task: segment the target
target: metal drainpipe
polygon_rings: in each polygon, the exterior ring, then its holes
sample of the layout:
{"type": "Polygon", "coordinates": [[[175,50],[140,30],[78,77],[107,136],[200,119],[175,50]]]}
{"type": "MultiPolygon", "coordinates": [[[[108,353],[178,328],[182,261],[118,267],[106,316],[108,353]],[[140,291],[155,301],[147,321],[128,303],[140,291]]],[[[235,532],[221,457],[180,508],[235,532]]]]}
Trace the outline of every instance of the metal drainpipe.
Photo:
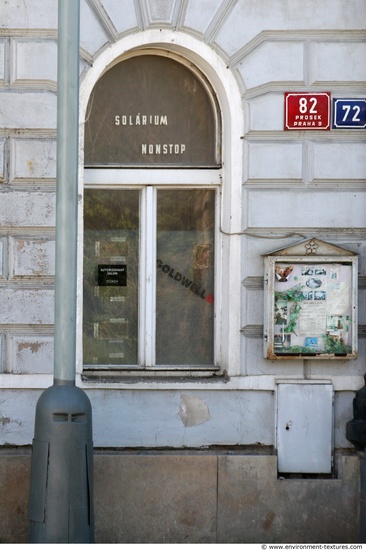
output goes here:
{"type": "Polygon", "coordinates": [[[79,42],[80,0],[58,0],[58,72],[57,127],[56,224],[55,328],[54,376],[53,385],[42,393],[36,407],[35,426],[32,453],[29,506],[29,543],[94,543],[92,414],[90,402],[84,391],[75,386],[76,366],[76,309],[78,172],[79,42]]]}
{"type": "Polygon", "coordinates": [[[356,395],[353,401],[353,408],[354,418],[346,423],[346,437],[355,447],[361,456],[360,471],[360,480],[361,484],[360,489],[360,542],[366,543],[366,457],[365,453],[366,441],[366,374],[365,377],[365,386],[356,392],[356,395]]]}

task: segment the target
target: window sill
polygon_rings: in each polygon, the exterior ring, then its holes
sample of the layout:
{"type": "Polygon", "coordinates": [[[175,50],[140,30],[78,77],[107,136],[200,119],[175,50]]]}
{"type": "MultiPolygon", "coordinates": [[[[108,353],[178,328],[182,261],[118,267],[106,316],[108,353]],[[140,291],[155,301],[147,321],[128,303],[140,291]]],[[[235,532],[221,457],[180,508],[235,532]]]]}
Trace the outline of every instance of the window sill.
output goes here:
{"type": "Polygon", "coordinates": [[[81,376],[81,382],[87,385],[91,384],[96,385],[119,385],[142,384],[151,386],[152,383],[157,384],[163,384],[170,383],[175,384],[191,382],[195,384],[204,382],[207,383],[227,382],[229,379],[226,373],[221,373],[219,367],[203,367],[195,369],[191,367],[170,367],[169,369],[165,367],[154,367],[156,368],[142,369],[144,368],[114,369],[88,368],[84,370],[81,376]]]}

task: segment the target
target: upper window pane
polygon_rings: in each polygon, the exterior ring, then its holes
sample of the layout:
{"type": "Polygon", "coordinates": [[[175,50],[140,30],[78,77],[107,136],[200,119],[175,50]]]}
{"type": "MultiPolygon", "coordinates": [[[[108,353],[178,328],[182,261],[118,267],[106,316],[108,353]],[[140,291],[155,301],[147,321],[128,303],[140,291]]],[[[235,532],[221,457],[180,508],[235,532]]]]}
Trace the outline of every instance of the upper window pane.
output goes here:
{"type": "Polygon", "coordinates": [[[198,76],[184,65],[170,58],[159,55],[142,55],[120,62],[105,73],[96,84],[90,99],[87,111],[85,129],[85,166],[115,165],[120,166],[148,166],[213,167],[219,166],[220,162],[218,118],[212,95],[198,76]]]}

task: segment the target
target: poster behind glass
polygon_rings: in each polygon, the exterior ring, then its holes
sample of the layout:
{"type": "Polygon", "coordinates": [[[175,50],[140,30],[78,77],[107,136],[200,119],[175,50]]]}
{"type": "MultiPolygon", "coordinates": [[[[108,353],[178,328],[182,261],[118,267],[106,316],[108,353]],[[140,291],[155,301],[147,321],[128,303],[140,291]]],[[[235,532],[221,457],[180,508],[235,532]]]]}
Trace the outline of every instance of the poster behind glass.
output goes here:
{"type": "Polygon", "coordinates": [[[346,265],[339,263],[294,263],[276,262],[275,266],[273,323],[274,321],[273,344],[273,350],[275,355],[309,355],[330,354],[342,356],[352,353],[352,265],[346,265]]]}

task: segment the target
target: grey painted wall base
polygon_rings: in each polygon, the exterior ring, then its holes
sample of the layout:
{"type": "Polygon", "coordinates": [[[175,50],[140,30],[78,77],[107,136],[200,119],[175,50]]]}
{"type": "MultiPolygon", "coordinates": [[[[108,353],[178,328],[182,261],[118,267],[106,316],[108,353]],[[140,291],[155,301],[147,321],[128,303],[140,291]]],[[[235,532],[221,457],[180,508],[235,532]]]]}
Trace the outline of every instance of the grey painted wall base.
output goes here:
{"type": "MultiPolygon", "coordinates": [[[[177,451],[170,453],[95,453],[94,468],[95,539],[97,543],[192,543],[287,542],[322,543],[359,542],[360,504],[360,456],[354,454],[336,455],[338,479],[277,479],[277,457],[270,455],[222,454],[177,451]]],[[[0,518],[0,543],[22,543],[26,541],[30,468],[30,455],[9,450],[0,453],[0,518]]]]}

